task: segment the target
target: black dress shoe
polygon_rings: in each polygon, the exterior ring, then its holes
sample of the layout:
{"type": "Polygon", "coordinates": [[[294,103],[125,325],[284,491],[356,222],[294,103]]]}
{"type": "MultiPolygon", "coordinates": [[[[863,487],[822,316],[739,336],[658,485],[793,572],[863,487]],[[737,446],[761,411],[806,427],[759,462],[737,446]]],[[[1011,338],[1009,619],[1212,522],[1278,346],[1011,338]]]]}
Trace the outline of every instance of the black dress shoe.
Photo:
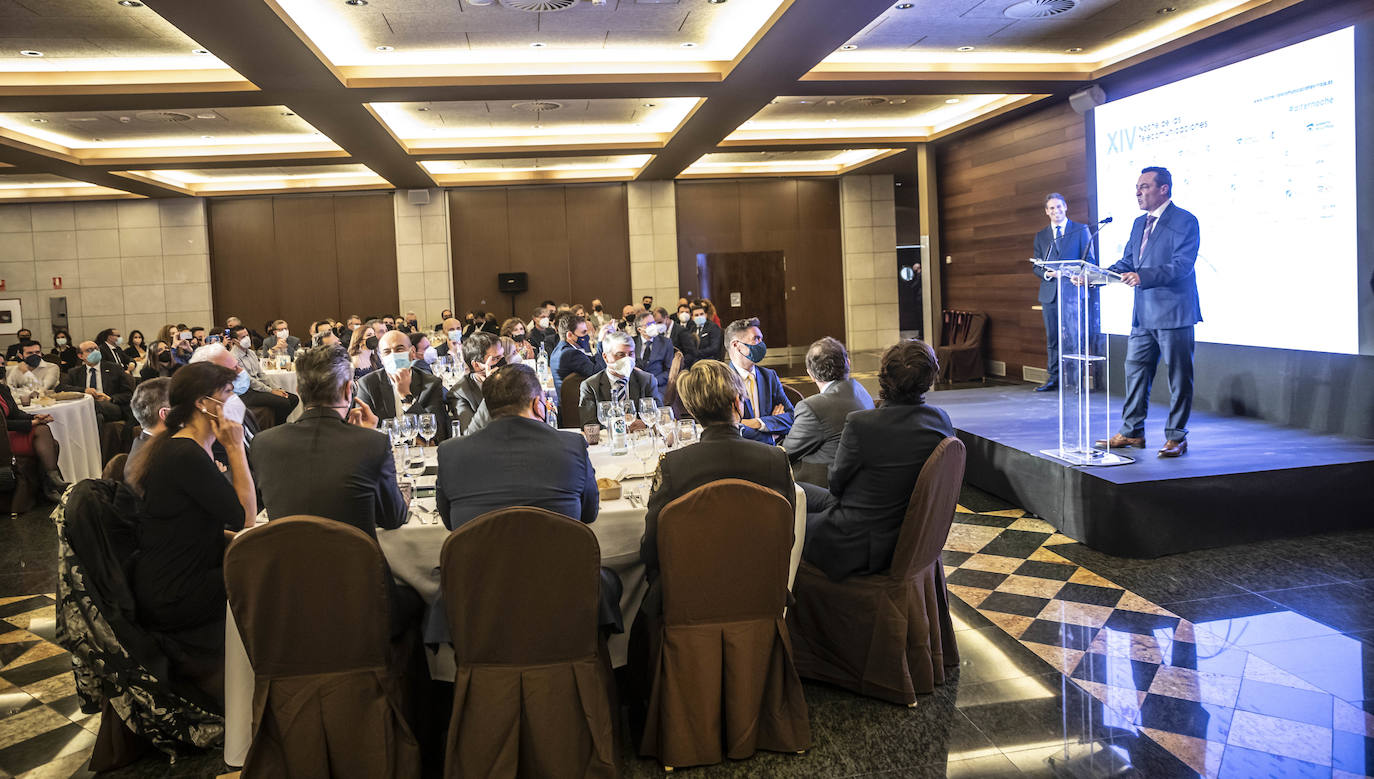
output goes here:
{"type": "Polygon", "coordinates": [[[1045,392],[1057,389],[1057,382],[1047,382],[1034,388],[1034,391],[1039,392],[1045,392]]]}

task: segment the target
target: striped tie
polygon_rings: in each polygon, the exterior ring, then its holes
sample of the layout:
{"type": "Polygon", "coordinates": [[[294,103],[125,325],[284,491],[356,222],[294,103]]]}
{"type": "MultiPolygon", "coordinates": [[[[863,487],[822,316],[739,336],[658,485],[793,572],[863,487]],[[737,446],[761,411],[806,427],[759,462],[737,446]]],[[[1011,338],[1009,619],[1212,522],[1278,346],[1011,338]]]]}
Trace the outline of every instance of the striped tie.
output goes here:
{"type": "Polygon", "coordinates": [[[617,403],[622,403],[626,400],[627,394],[627,380],[623,378],[618,378],[613,381],[612,396],[612,400],[617,403]]]}

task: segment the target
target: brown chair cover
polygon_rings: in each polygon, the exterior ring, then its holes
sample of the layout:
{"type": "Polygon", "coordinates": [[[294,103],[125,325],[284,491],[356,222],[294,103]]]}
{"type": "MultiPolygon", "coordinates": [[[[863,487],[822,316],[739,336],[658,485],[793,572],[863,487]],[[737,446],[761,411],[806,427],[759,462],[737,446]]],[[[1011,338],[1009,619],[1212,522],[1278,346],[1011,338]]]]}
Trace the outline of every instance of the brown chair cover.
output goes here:
{"type": "Polygon", "coordinates": [[[517,507],[485,513],[452,532],[441,550],[441,583],[457,666],[452,716],[447,737],[445,771],[446,777],[613,777],[616,773],[612,707],[609,694],[613,677],[597,628],[600,587],[600,551],[595,535],[586,525],[550,511],[529,507],[517,507]]]}
{"type": "Polygon", "coordinates": [[[783,388],[784,393],[789,400],[794,406],[803,400],[803,396],[801,392],[791,385],[784,383],[783,388]]]}
{"type": "Polygon", "coordinates": [[[410,777],[420,775],[419,747],[402,715],[400,680],[389,670],[389,571],[376,541],[354,526],[318,517],[286,517],[240,534],[227,549],[224,570],[229,602],[255,673],[252,744],[243,767],[245,777],[410,777]]]}
{"type": "Polygon", "coordinates": [[[987,315],[983,313],[945,310],[943,314],[942,344],[935,349],[940,367],[937,381],[942,383],[983,379],[985,375],[983,348],[983,339],[987,322],[987,315]]]}
{"type": "Polygon", "coordinates": [[[944,667],[959,664],[940,555],[948,535],[964,472],[965,448],[960,440],[951,436],[940,443],[924,465],[912,494],[889,573],[833,581],[817,568],[803,561],[793,583],[796,603],[786,617],[796,649],[797,667],[801,676],[830,683],[875,698],[908,705],[944,681],[944,667]]]}
{"type": "Polygon", "coordinates": [[[102,471],[101,478],[120,482],[124,482],[124,473],[128,457],[127,453],[119,453],[109,460],[105,465],[102,471]]]}
{"type": "Polygon", "coordinates": [[[576,373],[570,373],[562,382],[559,393],[559,426],[566,429],[581,429],[580,406],[580,388],[586,377],[576,373]]]}
{"type": "Polygon", "coordinates": [[[808,713],[783,617],[794,522],[791,504],[776,492],[736,478],[708,483],[667,504],[660,513],[658,542],[664,601],[662,623],[650,626],[651,693],[640,754],[657,756],[663,764],[674,767],[719,763],[723,755],[744,760],[757,750],[798,751],[809,748],[811,741],[808,713]]]}
{"type": "Polygon", "coordinates": [[[0,429],[0,467],[12,463],[16,477],[15,488],[12,492],[0,493],[0,511],[7,508],[10,513],[21,514],[28,511],[35,505],[37,497],[42,494],[40,483],[41,478],[37,458],[29,456],[13,456],[8,436],[0,429]]]}

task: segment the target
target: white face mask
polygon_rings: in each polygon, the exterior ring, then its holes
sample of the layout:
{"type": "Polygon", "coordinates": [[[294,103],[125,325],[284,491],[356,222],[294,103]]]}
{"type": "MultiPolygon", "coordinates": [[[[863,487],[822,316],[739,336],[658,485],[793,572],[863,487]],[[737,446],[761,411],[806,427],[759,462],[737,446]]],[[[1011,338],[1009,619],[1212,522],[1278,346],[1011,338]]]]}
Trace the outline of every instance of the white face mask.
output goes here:
{"type": "Polygon", "coordinates": [[[246,412],[246,408],[238,395],[232,395],[229,399],[220,403],[220,413],[224,419],[226,419],[237,424],[242,424],[246,412]]]}
{"type": "Polygon", "coordinates": [[[450,343],[455,346],[461,343],[461,330],[450,330],[447,332],[450,343]]]}
{"type": "Polygon", "coordinates": [[[247,350],[251,349],[251,339],[249,336],[245,336],[240,338],[238,342],[242,349],[247,350]]]}
{"type": "Polygon", "coordinates": [[[289,336],[289,330],[287,329],[277,330],[276,334],[277,338],[281,340],[286,340],[289,336]]]}
{"type": "Polygon", "coordinates": [[[691,319],[690,314],[681,311],[678,315],[679,322],[685,325],[691,319]]]}
{"type": "Polygon", "coordinates": [[[633,370],[635,365],[634,358],[630,356],[626,356],[610,364],[609,368],[613,372],[622,377],[628,377],[633,370]]]}
{"type": "Polygon", "coordinates": [[[549,317],[542,317],[538,319],[537,323],[540,329],[547,329],[549,325],[549,317]]]}

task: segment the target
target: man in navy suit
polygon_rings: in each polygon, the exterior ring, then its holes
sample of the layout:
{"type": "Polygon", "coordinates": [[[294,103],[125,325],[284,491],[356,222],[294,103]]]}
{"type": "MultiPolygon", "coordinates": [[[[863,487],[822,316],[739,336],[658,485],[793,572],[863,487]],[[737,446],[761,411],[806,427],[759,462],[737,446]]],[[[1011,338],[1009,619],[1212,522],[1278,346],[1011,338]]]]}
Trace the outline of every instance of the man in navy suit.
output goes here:
{"type": "MultiPolygon", "coordinates": [[[[1050,225],[1035,234],[1033,241],[1033,258],[1049,262],[1063,260],[1087,259],[1092,261],[1088,226],[1067,220],[1067,201],[1060,193],[1050,193],[1045,200],[1045,211],[1050,220],[1050,225]]],[[[1056,389],[1059,378],[1059,329],[1057,296],[1058,278],[1056,272],[1033,266],[1033,270],[1041,280],[1037,301],[1041,304],[1047,344],[1047,380],[1035,389],[1039,392],[1056,389]]]]}
{"type": "Polygon", "coordinates": [[[672,341],[666,334],[667,326],[659,323],[654,312],[647,312],[638,313],[635,339],[635,362],[637,367],[652,375],[656,381],[655,395],[659,402],[663,402],[663,396],[675,351],[672,341]]]}
{"type": "Polygon", "coordinates": [[[606,365],[598,353],[593,359],[589,354],[591,347],[590,329],[585,317],[568,311],[558,317],[557,330],[559,341],[552,351],[549,360],[556,388],[560,391],[564,379],[575,372],[586,379],[604,369],[606,365]]]}
{"type": "Polygon", "coordinates": [[[1126,393],[1119,432],[1099,446],[1145,448],[1144,428],[1152,382],[1161,356],[1167,365],[1171,399],[1165,431],[1166,443],[1157,453],[1162,457],[1178,457],[1187,452],[1186,434],[1193,393],[1194,325],[1202,319],[1194,269],[1200,243],[1200,229],[1196,216],[1172,204],[1172,175],[1163,167],[1145,167],[1137,181],[1136,194],[1139,207],[1146,213],[1136,220],[1121,260],[1108,269],[1122,274],[1122,281],[1135,289],[1132,322],[1126,353],[1126,393]]]}
{"type": "Polygon", "coordinates": [[[723,332],[727,356],[733,370],[739,375],[744,385],[744,413],[741,420],[741,433],[745,438],[771,444],[786,436],[793,424],[793,406],[784,391],[780,380],[775,372],[758,364],[766,355],[766,348],[757,317],[732,321],[723,332]]]}

